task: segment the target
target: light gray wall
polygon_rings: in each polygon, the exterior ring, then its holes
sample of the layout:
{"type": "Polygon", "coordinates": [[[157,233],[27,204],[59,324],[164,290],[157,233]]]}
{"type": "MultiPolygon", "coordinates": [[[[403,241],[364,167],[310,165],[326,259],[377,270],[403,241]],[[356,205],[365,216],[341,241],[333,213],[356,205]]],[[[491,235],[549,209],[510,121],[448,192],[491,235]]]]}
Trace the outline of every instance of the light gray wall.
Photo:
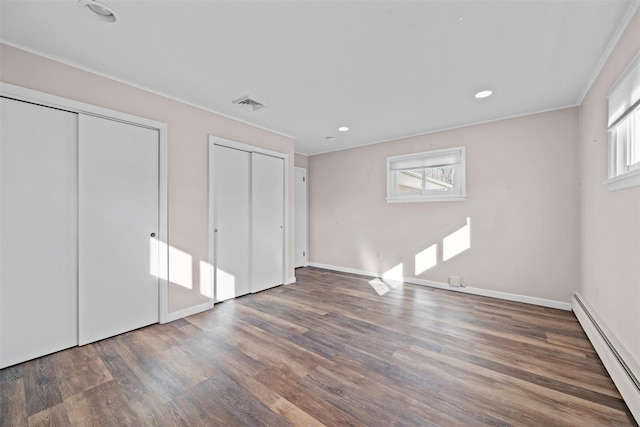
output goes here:
{"type": "Polygon", "coordinates": [[[505,120],[319,155],[309,157],[310,235],[310,253],[312,262],[383,274],[402,263],[403,276],[446,283],[450,275],[462,276],[467,286],[565,302],[578,287],[578,168],[577,155],[578,108],[572,108],[505,120]],[[462,145],[466,146],[468,200],[461,202],[402,203],[389,204],[385,201],[386,157],[462,145]],[[470,248],[447,260],[443,261],[443,241],[466,224],[470,218],[470,248]],[[437,265],[416,275],[416,255],[437,244],[437,265]]]}
{"type": "Polygon", "coordinates": [[[307,168],[308,168],[308,156],[301,154],[296,153],[294,163],[296,167],[307,168]]]}
{"type": "Polygon", "coordinates": [[[635,360],[636,367],[640,367],[640,187],[610,192],[603,183],[608,178],[607,129],[607,92],[626,67],[640,51],[640,10],[635,15],[587,95],[580,108],[580,186],[581,241],[580,250],[581,278],[580,290],[588,302],[635,360]]]}

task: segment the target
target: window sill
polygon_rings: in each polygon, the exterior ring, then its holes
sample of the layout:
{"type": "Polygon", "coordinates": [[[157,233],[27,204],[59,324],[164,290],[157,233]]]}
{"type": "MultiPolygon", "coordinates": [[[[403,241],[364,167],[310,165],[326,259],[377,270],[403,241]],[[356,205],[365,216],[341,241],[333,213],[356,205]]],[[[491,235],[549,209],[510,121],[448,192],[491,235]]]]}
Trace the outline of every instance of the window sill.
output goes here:
{"type": "Polygon", "coordinates": [[[440,202],[461,201],[465,201],[467,197],[466,195],[454,195],[456,196],[440,197],[433,197],[415,196],[411,196],[391,198],[385,198],[387,203],[404,203],[427,202],[440,202]]]}
{"type": "Polygon", "coordinates": [[[629,172],[607,180],[604,182],[607,186],[609,191],[615,191],[633,187],[640,186],[640,170],[634,170],[636,171],[629,172]]]}

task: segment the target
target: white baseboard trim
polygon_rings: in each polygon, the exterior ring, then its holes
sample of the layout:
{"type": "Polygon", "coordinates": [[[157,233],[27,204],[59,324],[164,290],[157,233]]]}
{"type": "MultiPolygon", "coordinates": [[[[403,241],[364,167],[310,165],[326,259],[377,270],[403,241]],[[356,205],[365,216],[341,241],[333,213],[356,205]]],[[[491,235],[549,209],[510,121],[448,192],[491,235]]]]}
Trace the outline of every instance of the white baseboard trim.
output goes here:
{"type": "MultiPolygon", "coordinates": [[[[202,312],[210,309],[214,307],[213,301],[211,302],[202,304],[191,307],[181,310],[173,312],[167,314],[166,322],[160,322],[162,323],[166,323],[182,318],[202,312]]],[[[285,281],[284,285],[288,285],[292,284],[296,282],[296,277],[290,277],[285,281]]]]}
{"type": "Polygon", "coordinates": [[[332,265],[324,264],[313,262],[309,262],[308,265],[310,267],[314,267],[324,269],[353,274],[362,275],[370,277],[379,277],[381,276],[377,273],[345,267],[332,265]]]}
{"type": "Polygon", "coordinates": [[[285,282],[284,285],[288,285],[293,284],[296,282],[296,277],[294,277],[296,276],[288,278],[285,282]]]}
{"type": "MultiPolygon", "coordinates": [[[[404,277],[402,281],[408,283],[463,293],[489,297],[541,306],[569,311],[572,309],[571,303],[528,296],[478,288],[463,286],[465,287],[450,287],[447,283],[431,281],[414,278],[404,277]]],[[[347,273],[362,275],[370,277],[380,277],[379,273],[372,272],[344,267],[311,262],[310,261],[309,266],[347,273]]]]}
{"type": "Polygon", "coordinates": [[[640,364],[630,353],[613,333],[580,293],[575,293],[572,299],[573,310],[581,325],[632,414],[640,424],[640,364]]]}
{"type": "Polygon", "coordinates": [[[439,282],[428,281],[420,279],[406,278],[405,281],[409,283],[433,287],[464,293],[501,299],[505,300],[525,303],[540,306],[568,311],[571,311],[571,305],[569,302],[565,302],[529,296],[485,289],[465,286],[463,287],[452,287],[445,283],[439,282]]]}
{"type": "Polygon", "coordinates": [[[167,323],[176,320],[192,315],[205,311],[213,307],[213,303],[204,303],[195,306],[173,312],[167,313],[167,323]]]}

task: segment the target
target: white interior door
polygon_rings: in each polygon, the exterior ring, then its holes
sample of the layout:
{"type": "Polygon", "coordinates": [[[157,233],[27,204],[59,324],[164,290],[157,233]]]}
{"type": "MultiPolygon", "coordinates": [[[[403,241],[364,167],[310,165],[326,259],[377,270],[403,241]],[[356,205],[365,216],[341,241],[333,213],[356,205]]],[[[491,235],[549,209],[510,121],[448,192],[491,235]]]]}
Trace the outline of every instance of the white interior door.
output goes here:
{"type": "Polygon", "coordinates": [[[295,204],[295,267],[302,267],[306,265],[306,256],[307,219],[307,192],[306,169],[302,168],[295,168],[295,191],[294,189],[295,204]]]}
{"type": "Polygon", "coordinates": [[[0,368],[77,345],[77,118],[76,114],[0,97],[0,368]]]}
{"type": "Polygon", "coordinates": [[[252,152],[251,183],[252,204],[251,209],[251,267],[251,292],[257,292],[284,283],[283,253],[284,241],[284,159],[252,152]]]}
{"type": "Polygon", "coordinates": [[[249,293],[250,253],[250,153],[248,152],[213,144],[214,191],[215,205],[214,220],[215,270],[215,297],[217,301],[221,301],[249,293]]]}
{"type": "Polygon", "coordinates": [[[159,135],[157,130],[86,115],[79,115],[79,341],[81,345],[158,322],[158,277],[151,273],[153,240],[158,234],[159,154],[159,135]]]}

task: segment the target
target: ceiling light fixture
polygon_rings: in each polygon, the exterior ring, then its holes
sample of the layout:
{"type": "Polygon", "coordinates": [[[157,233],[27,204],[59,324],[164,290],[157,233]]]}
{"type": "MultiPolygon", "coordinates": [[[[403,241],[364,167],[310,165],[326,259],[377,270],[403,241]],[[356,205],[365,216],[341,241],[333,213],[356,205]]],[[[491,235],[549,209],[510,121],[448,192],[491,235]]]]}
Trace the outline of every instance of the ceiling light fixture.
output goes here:
{"type": "Polygon", "coordinates": [[[97,1],[93,0],[79,0],[78,5],[81,9],[89,14],[94,18],[102,22],[111,23],[117,23],[121,20],[119,16],[113,8],[97,1]]]}
{"type": "Polygon", "coordinates": [[[486,98],[492,95],[494,93],[490,90],[483,90],[485,91],[481,91],[475,94],[475,98],[479,99],[486,98]]]}
{"type": "Polygon", "coordinates": [[[349,127],[343,126],[339,127],[338,126],[338,131],[342,132],[346,132],[349,131],[349,127]]]}

